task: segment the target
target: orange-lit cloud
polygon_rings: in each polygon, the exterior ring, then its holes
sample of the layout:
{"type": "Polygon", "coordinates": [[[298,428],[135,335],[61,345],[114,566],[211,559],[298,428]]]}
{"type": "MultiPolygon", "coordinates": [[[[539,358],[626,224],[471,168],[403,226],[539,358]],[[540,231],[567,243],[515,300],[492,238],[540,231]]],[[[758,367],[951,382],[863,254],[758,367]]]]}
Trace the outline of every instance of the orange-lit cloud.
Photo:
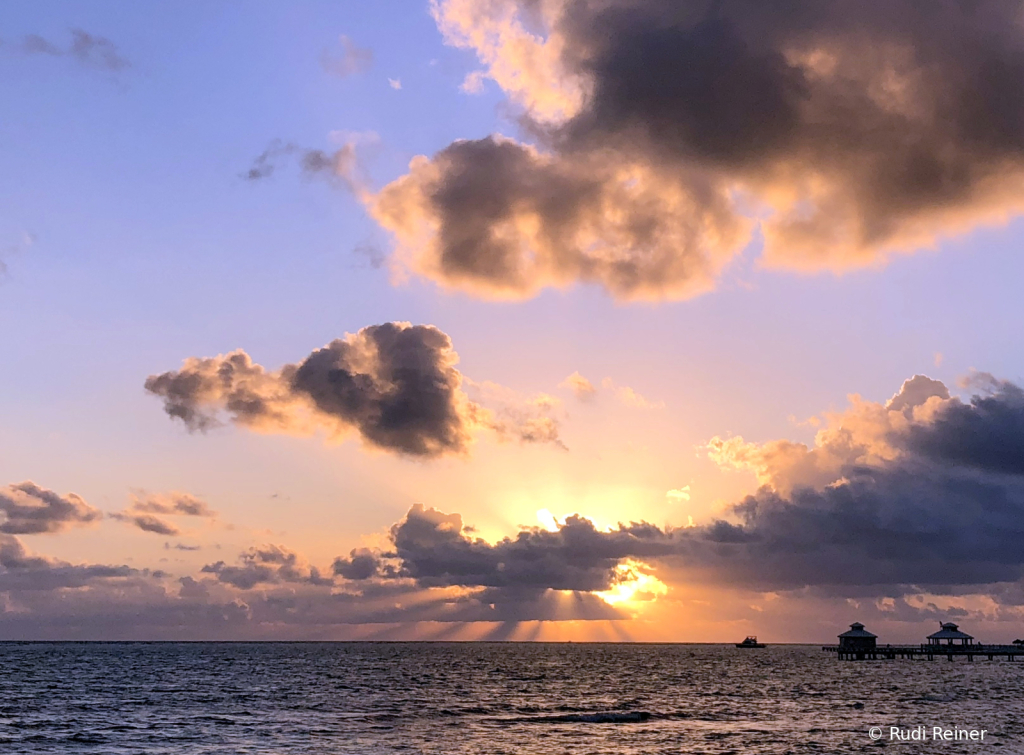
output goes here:
{"type": "Polygon", "coordinates": [[[580,400],[585,401],[591,400],[598,390],[591,381],[576,371],[567,377],[559,386],[567,388],[580,400]]]}
{"type": "Polygon", "coordinates": [[[306,357],[300,364],[289,364],[275,372],[268,371],[240,350],[214,358],[187,358],[181,370],[150,376],[145,383],[147,391],[162,398],[167,415],[182,421],[190,430],[205,430],[219,423],[218,415],[226,414],[234,424],[256,431],[306,435],[321,432],[337,440],[356,433],[367,446],[409,456],[429,458],[468,452],[475,430],[487,429],[504,438],[559,444],[557,423],[537,404],[494,412],[470,400],[463,389],[463,377],[455,367],[458,357],[448,336],[433,326],[413,326],[407,323],[388,323],[369,327],[336,340],[306,357]]]}
{"type": "Polygon", "coordinates": [[[99,520],[102,516],[101,512],[73,493],[62,496],[53,491],[41,487],[30,481],[0,487],[0,511],[4,516],[4,520],[0,525],[0,533],[11,534],[37,534],[58,532],[74,526],[88,525],[99,520]]]}
{"type": "Polygon", "coordinates": [[[166,494],[155,494],[140,490],[132,491],[129,507],[126,510],[110,514],[111,518],[127,523],[143,531],[166,536],[176,536],[181,534],[181,530],[177,526],[166,519],[167,516],[179,516],[215,519],[217,515],[206,502],[188,493],[176,491],[166,494]]]}
{"type": "Polygon", "coordinates": [[[882,262],[894,253],[913,251],[983,224],[1002,223],[1024,209],[1019,187],[1024,177],[1024,100],[1018,93],[1024,66],[1020,2],[982,2],[967,10],[956,4],[923,6],[910,0],[773,3],[636,1],[436,0],[432,10],[447,43],[475,51],[483,66],[463,87],[477,89],[484,76],[494,80],[523,111],[523,121],[534,145],[497,136],[453,143],[432,157],[414,158],[408,173],[367,199],[373,216],[395,237],[395,264],[447,286],[490,298],[524,298],[545,288],[592,282],[622,300],[689,297],[712,288],[723,268],[748,242],[757,219],[764,239],[764,264],[802,270],[840,270],[882,262]]]}
{"type": "Polygon", "coordinates": [[[659,409],[664,408],[664,403],[650,401],[634,389],[628,386],[616,384],[611,378],[605,378],[601,381],[600,389],[577,371],[566,378],[558,387],[569,389],[579,401],[590,402],[597,396],[600,390],[611,392],[621,403],[631,408],[640,409],[659,409]]]}

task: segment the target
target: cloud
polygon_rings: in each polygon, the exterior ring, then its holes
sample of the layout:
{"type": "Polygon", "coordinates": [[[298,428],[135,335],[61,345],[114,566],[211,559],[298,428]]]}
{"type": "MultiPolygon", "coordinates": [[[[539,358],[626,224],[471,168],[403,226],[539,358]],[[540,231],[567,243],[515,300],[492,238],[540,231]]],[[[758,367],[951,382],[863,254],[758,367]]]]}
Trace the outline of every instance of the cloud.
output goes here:
{"type": "Polygon", "coordinates": [[[996,381],[988,395],[975,395],[968,404],[952,400],[942,404],[930,422],[915,423],[908,427],[905,442],[908,450],[940,463],[957,465],[989,472],[1024,476],[1024,390],[1009,381],[996,381]]]}
{"type": "Polygon", "coordinates": [[[125,566],[91,565],[75,565],[41,556],[30,554],[18,538],[0,533],[0,592],[26,593],[84,588],[98,581],[140,576],[160,575],[161,573],[135,569],[125,566]]]}
{"type": "MultiPolygon", "coordinates": [[[[659,409],[664,407],[663,402],[651,402],[632,388],[628,386],[618,385],[610,378],[605,378],[601,383],[601,389],[612,392],[621,403],[632,408],[643,409],[659,409]]],[[[579,401],[590,402],[597,396],[600,389],[577,371],[565,379],[558,387],[570,389],[579,401]]]]}
{"type": "Polygon", "coordinates": [[[18,48],[25,55],[46,55],[54,57],[68,57],[86,66],[112,72],[118,72],[129,67],[131,63],[118,52],[116,45],[108,39],[94,35],[80,29],[72,29],[70,43],[63,48],[37,35],[29,35],[23,38],[18,48]]]}
{"type": "Polygon", "coordinates": [[[568,388],[580,401],[587,401],[591,400],[598,390],[588,379],[576,371],[567,377],[558,387],[568,388]]]}
{"type": "Polygon", "coordinates": [[[418,156],[410,164],[410,172],[385,187],[369,201],[371,214],[396,237],[396,262],[445,286],[501,300],[529,297],[546,287],[566,287],[578,281],[598,283],[621,299],[695,294],[710,289],[718,272],[745,243],[747,222],[731,213],[727,193],[708,184],[693,192],[680,190],[677,173],[654,166],[624,166],[601,155],[582,154],[565,161],[499,135],[477,140],[455,142],[430,159],[418,156]]]}
{"type": "MultiPolygon", "coordinates": [[[[231,563],[217,561],[173,583],[166,574],[105,565],[72,565],[29,553],[15,537],[0,534],[0,637],[268,638],[328,638],[349,635],[351,626],[428,621],[442,623],[624,619],[641,602],[660,599],[665,583],[681,588],[764,593],[788,607],[807,599],[832,611],[846,599],[856,602],[858,614],[905,622],[961,610],[980,617],[971,600],[1001,621],[1017,619],[1024,600],[1024,474],[1012,451],[1024,447],[1021,387],[980,372],[965,385],[976,393],[967,400],[953,395],[943,383],[920,375],[909,379],[887,403],[853,397],[849,409],[826,416],[812,445],[780,440],[757,444],[738,438],[708,443],[713,458],[724,466],[750,470],[765,484],[706,522],[677,527],[630,521],[604,530],[578,514],[490,542],[475,536],[460,514],[415,505],[391,529],[383,547],[354,549],[323,571],[283,545],[253,546],[231,563]]],[[[138,493],[138,507],[166,517],[170,511],[203,511],[188,500],[138,493]]]]}
{"type": "Polygon", "coordinates": [[[466,76],[460,88],[463,93],[474,95],[483,93],[484,89],[484,81],[486,77],[486,72],[482,71],[473,71],[466,76]]]}
{"type": "Polygon", "coordinates": [[[689,484],[682,487],[668,490],[665,495],[670,500],[678,502],[689,501],[691,497],[690,488],[689,484]]]}
{"type": "Polygon", "coordinates": [[[102,516],[101,512],[88,504],[80,497],[72,492],[62,497],[54,491],[42,488],[31,481],[0,487],[0,510],[6,517],[0,528],[0,533],[13,534],[35,534],[59,532],[73,526],[86,525],[99,520],[102,516]]]}
{"type": "Polygon", "coordinates": [[[297,161],[303,175],[309,178],[317,177],[326,179],[333,184],[359,195],[366,190],[367,180],[358,160],[357,151],[361,141],[358,135],[353,135],[336,150],[329,152],[322,150],[304,148],[294,144],[275,140],[259,155],[255,159],[250,167],[241,177],[251,182],[264,180],[272,176],[280,165],[293,159],[297,161]]]}
{"type": "Polygon", "coordinates": [[[513,440],[522,443],[549,443],[564,450],[568,450],[560,438],[560,416],[561,403],[559,399],[544,393],[528,396],[490,381],[478,382],[466,379],[465,383],[469,394],[475,402],[489,409],[477,418],[483,426],[494,432],[499,439],[505,441],[513,440]]]}
{"type": "Polygon", "coordinates": [[[590,521],[577,515],[570,516],[554,532],[540,528],[523,529],[515,538],[506,538],[493,545],[465,534],[460,515],[445,513],[416,504],[408,513],[405,519],[391,529],[396,555],[402,565],[398,574],[414,579],[423,587],[462,586],[507,587],[592,592],[610,589],[618,581],[616,568],[623,558],[651,555],[660,548],[650,537],[653,531],[649,525],[634,523],[609,532],[598,531],[590,521]]]}
{"type": "Polygon", "coordinates": [[[433,326],[413,326],[407,323],[389,323],[364,328],[311,353],[300,364],[288,364],[275,373],[265,370],[241,350],[213,358],[189,358],[181,370],[148,377],[145,390],[162,398],[167,415],[181,420],[191,430],[206,430],[219,424],[218,415],[226,414],[234,424],[256,431],[306,435],[321,431],[333,439],[356,433],[368,447],[414,457],[428,458],[467,453],[475,430],[487,429],[528,442],[557,442],[557,425],[540,417],[501,418],[468,398],[463,388],[463,377],[455,367],[458,357],[448,336],[433,326]]]}
{"type": "Polygon", "coordinates": [[[728,558],[716,558],[712,564],[722,578],[780,587],[886,585],[909,591],[917,586],[984,586],[1020,580],[1024,573],[1024,555],[1016,544],[1024,532],[1024,469],[1016,450],[1024,446],[1024,404],[1020,387],[1005,381],[989,381],[990,394],[973,396],[968,403],[952,396],[941,382],[915,375],[884,405],[853,396],[848,411],[829,416],[812,447],[788,441],[746,443],[742,438],[714,439],[708,444],[710,458],[727,467],[751,469],[765,486],[732,508],[740,523],[728,527],[738,545],[728,558]]]}
{"type": "Polygon", "coordinates": [[[210,518],[215,518],[218,514],[212,510],[206,502],[189,493],[174,491],[167,494],[153,494],[143,490],[135,490],[131,495],[131,509],[142,512],[210,518]]]}
{"type": "Polygon", "coordinates": [[[109,514],[111,518],[128,523],[144,531],[167,536],[176,536],[181,534],[181,530],[175,525],[155,515],[196,517],[215,519],[218,515],[205,502],[188,493],[174,491],[168,494],[152,494],[140,489],[132,492],[129,507],[123,511],[109,514]]]}
{"type": "Polygon", "coordinates": [[[365,549],[353,549],[348,558],[340,557],[336,558],[332,565],[332,570],[334,574],[348,580],[359,581],[369,579],[380,574],[383,568],[381,560],[372,550],[365,549]]]}
{"type": "Polygon", "coordinates": [[[343,78],[369,70],[373,62],[373,53],[371,49],[357,47],[347,35],[340,35],[337,48],[325,50],[321,55],[320,62],[323,69],[329,74],[343,78]]]}
{"type": "Polygon", "coordinates": [[[402,90],[402,85],[401,80],[396,78],[388,78],[388,82],[390,87],[395,90],[402,90]]]}
{"type": "MultiPolygon", "coordinates": [[[[151,514],[138,514],[128,518],[135,526],[144,531],[167,536],[175,536],[180,534],[180,530],[175,526],[151,514]]],[[[122,518],[123,515],[118,514],[115,518],[122,518]]]]}
{"type": "Polygon", "coordinates": [[[664,408],[664,402],[652,402],[632,388],[628,386],[616,385],[610,378],[606,378],[602,383],[602,387],[609,390],[613,390],[619,401],[629,407],[644,410],[664,408]]]}
{"type": "MultiPolygon", "coordinates": [[[[748,590],[815,590],[820,595],[916,595],[923,592],[969,594],[999,591],[1024,580],[1024,471],[999,450],[1024,448],[1021,390],[1011,382],[988,380],[990,392],[965,401],[951,395],[941,382],[915,375],[885,405],[856,398],[849,411],[829,417],[812,448],[791,442],[708,444],[718,463],[754,470],[766,484],[705,523],[681,527],[659,527],[646,522],[632,522],[602,531],[578,514],[548,528],[532,527],[493,543],[473,537],[460,515],[416,505],[390,530],[391,547],[373,551],[362,550],[336,562],[336,573],[353,579],[377,581],[412,580],[422,589],[455,588],[487,591],[499,604],[505,595],[549,592],[612,593],[632,565],[669,581],[748,590]],[[975,448],[972,437],[985,441],[975,448]]],[[[682,501],[690,492],[684,488],[666,494],[682,501]]]]}
{"type": "Polygon", "coordinates": [[[592,282],[621,300],[683,298],[707,291],[761,225],[764,264],[803,270],[841,270],[882,262],[895,253],[913,251],[982,224],[1002,223],[1023,209],[1017,186],[1024,175],[1024,100],[1017,85],[1024,72],[1024,44],[1018,32],[1022,3],[988,0],[965,7],[955,3],[923,6],[911,0],[756,2],[747,0],[679,4],[670,0],[557,0],[541,3],[531,0],[434,0],[432,10],[446,43],[475,51],[487,75],[518,105],[533,145],[498,136],[455,142],[433,156],[414,158],[409,171],[370,200],[371,212],[396,240],[396,260],[406,268],[446,286],[490,298],[525,298],[545,288],[592,282]]]}
{"type": "Polygon", "coordinates": [[[278,584],[283,582],[290,583],[331,584],[331,580],[322,578],[318,570],[305,564],[296,553],[282,546],[270,544],[251,548],[239,556],[240,566],[227,565],[222,561],[203,566],[201,572],[215,575],[218,580],[243,590],[248,590],[261,585],[278,584]]]}

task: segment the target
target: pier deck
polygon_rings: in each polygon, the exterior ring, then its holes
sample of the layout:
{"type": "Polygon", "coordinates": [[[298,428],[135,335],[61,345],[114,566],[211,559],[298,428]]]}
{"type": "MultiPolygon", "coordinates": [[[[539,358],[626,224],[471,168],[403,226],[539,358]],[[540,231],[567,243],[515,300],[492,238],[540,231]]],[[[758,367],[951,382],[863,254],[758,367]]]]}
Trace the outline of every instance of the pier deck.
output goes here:
{"type": "Polygon", "coordinates": [[[933,660],[937,657],[946,657],[950,662],[956,657],[965,657],[967,661],[973,662],[976,656],[992,660],[1005,658],[1008,662],[1024,656],[1024,646],[1018,645],[936,645],[922,644],[920,645],[880,645],[872,649],[856,650],[842,649],[837,645],[822,646],[822,650],[837,654],[838,660],[869,660],[918,659],[933,660]]]}

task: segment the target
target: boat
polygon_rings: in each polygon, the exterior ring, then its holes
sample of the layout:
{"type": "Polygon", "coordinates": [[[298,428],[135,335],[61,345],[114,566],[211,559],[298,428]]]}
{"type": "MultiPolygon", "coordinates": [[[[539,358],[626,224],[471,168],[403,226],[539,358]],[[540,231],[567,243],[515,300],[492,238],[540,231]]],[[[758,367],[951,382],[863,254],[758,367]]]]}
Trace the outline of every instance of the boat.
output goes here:
{"type": "Polygon", "coordinates": [[[758,641],[756,636],[748,636],[746,639],[739,643],[735,643],[735,647],[740,648],[765,648],[766,644],[758,642],[758,641]]]}

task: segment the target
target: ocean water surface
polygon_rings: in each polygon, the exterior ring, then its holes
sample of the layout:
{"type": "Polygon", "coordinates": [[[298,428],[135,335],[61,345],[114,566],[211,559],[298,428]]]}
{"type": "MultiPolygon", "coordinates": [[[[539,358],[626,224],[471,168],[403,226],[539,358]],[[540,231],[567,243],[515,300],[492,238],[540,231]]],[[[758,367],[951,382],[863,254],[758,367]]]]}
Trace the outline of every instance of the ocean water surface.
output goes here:
{"type": "Polygon", "coordinates": [[[717,645],[447,643],[0,643],[0,754],[43,753],[230,755],[246,753],[330,755],[389,755],[393,753],[545,755],[566,754],[650,755],[656,753],[759,754],[810,753],[1024,753],[1024,663],[920,661],[841,662],[813,646],[777,646],[755,651],[717,645]],[[986,729],[985,742],[888,741],[889,726],[911,728],[919,725],[986,729]],[[886,738],[874,742],[867,733],[872,726],[884,727],[886,738]]]}

